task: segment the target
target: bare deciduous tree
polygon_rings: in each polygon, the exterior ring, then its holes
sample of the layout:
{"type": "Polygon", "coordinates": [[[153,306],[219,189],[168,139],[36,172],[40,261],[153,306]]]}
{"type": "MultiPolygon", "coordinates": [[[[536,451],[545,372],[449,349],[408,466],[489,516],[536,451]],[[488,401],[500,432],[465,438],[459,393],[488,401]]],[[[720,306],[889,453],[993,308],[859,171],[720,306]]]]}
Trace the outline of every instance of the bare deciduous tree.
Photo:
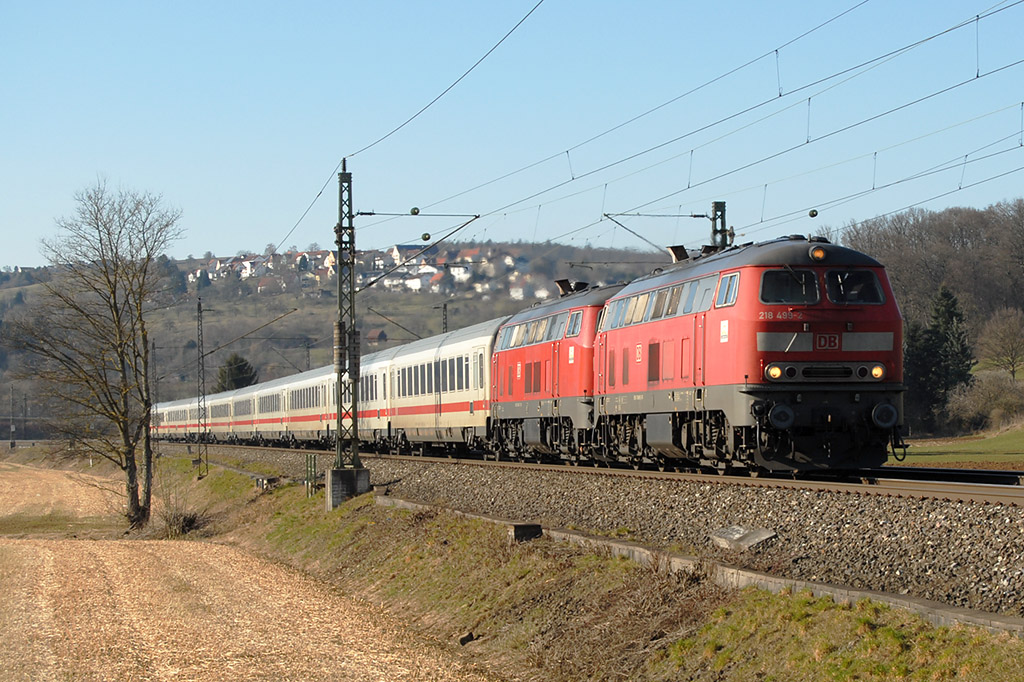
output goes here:
{"type": "Polygon", "coordinates": [[[43,242],[43,254],[53,267],[54,277],[43,285],[43,294],[25,315],[5,321],[4,332],[7,342],[31,354],[31,371],[63,414],[54,426],[91,452],[111,460],[121,468],[125,475],[126,515],[133,528],[144,525],[149,521],[153,470],[149,431],[152,400],[149,383],[149,340],[144,312],[160,290],[156,259],[181,234],[177,225],[181,212],[164,207],[159,196],[127,190],[112,191],[101,181],[76,195],[77,208],[74,216],[56,220],[61,232],[55,240],[43,242]]]}
{"type": "Polygon", "coordinates": [[[1003,308],[995,312],[982,329],[979,340],[979,356],[995,367],[1007,371],[1015,380],[1016,371],[1024,366],[1024,312],[1015,308],[1003,308]]]}

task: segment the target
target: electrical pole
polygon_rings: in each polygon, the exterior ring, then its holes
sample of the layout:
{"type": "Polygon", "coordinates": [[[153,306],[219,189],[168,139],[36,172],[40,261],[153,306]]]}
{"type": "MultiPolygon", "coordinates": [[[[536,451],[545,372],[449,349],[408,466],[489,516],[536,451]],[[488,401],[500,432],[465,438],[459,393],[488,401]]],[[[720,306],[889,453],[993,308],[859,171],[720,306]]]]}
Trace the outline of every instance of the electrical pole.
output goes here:
{"type": "Polygon", "coordinates": [[[352,197],[352,177],[343,158],[339,181],[339,219],[335,229],[337,256],[336,268],[338,284],[338,316],[334,332],[334,361],[337,386],[336,451],[334,466],[326,483],[326,501],[328,511],[336,507],[346,498],[369,491],[369,474],[362,464],[358,452],[359,445],[358,434],[359,336],[356,325],[355,295],[356,291],[356,261],[354,215],[352,197]]]}
{"type": "Polygon", "coordinates": [[[15,428],[14,417],[14,406],[15,402],[14,393],[14,387],[12,384],[10,395],[10,449],[14,449],[16,446],[15,428]]]}

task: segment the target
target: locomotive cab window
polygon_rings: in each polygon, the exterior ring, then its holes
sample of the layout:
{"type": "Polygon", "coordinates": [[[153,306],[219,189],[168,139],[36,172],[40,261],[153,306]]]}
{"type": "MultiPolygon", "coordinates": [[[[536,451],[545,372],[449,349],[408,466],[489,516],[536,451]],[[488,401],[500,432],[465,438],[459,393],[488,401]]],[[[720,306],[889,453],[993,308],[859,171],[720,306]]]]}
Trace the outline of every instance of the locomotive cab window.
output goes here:
{"type": "Polygon", "coordinates": [[[760,299],[762,303],[771,304],[816,304],[819,300],[818,282],[814,272],[809,270],[798,270],[788,267],[780,270],[768,270],[763,273],[761,282],[760,299]]]}
{"type": "Polygon", "coordinates": [[[829,300],[835,303],[845,305],[854,305],[861,304],[878,305],[884,303],[884,296],[879,282],[875,273],[870,270],[833,270],[826,273],[826,290],[829,300]]]}
{"type": "Polygon", "coordinates": [[[733,273],[728,275],[723,276],[719,285],[718,296],[715,303],[716,308],[725,307],[734,305],[737,299],[738,287],[739,273],[733,273]]]}
{"type": "Polygon", "coordinates": [[[574,311],[570,317],[566,333],[566,337],[574,337],[579,335],[581,329],[582,315],[582,311],[574,311]]]}

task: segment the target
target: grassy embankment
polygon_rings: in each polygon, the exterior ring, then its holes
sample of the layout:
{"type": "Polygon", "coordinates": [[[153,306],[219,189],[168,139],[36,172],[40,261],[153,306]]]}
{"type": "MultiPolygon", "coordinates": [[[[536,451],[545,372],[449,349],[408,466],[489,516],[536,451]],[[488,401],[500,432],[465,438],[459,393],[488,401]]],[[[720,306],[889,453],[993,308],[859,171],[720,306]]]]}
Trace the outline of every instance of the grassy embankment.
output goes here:
{"type": "MultiPolygon", "coordinates": [[[[906,459],[902,464],[910,466],[956,467],[988,469],[1024,470],[1024,430],[1020,427],[994,433],[955,438],[932,440],[910,440],[906,459]]],[[[890,458],[890,464],[900,464],[890,458]]]]}
{"type": "Polygon", "coordinates": [[[1006,680],[1024,649],[1021,641],[967,629],[933,628],[910,614],[869,602],[841,605],[805,594],[777,596],[754,590],[729,595],[699,579],[668,575],[621,559],[594,554],[544,539],[510,547],[505,528],[441,513],[416,513],[375,507],[369,497],[358,498],[329,513],[324,511],[322,495],[307,501],[302,489],[294,485],[253,497],[242,512],[233,515],[220,539],[237,543],[308,570],[368,600],[382,601],[417,627],[442,640],[454,641],[471,633],[476,640],[465,647],[468,654],[489,662],[497,670],[523,671],[522,677],[541,680],[620,679],[798,680],[837,679],[1006,680]]]}
{"type": "Polygon", "coordinates": [[[728,594],[700,579],[670,575],[620,559],[545,540],[510,546],[505,528],[444,513],[411,512],[377,507],[368,495],[352,500],[331,512],[325,512],[322,494],[309,500],[300,486],[284,486],[267,493],[255,492],[251,478],[213,466],[209,476],[198,482],[187,459],[161,460],[160,504],[163,510],[188,509],[197,513],[202,527],[191,535],[232,543],[311,572],[350,594],[384,604],[416,628],[452,645],[473,633],[463,652],[511,679],[538,680],[940,680],[967,679],[979,682],[1012,680],[1024,650],[1022,641],[969,629],[934,628],[912,615],[867,601],[844,606],[806,594],[775,595],[753,590],[728,594]]]}

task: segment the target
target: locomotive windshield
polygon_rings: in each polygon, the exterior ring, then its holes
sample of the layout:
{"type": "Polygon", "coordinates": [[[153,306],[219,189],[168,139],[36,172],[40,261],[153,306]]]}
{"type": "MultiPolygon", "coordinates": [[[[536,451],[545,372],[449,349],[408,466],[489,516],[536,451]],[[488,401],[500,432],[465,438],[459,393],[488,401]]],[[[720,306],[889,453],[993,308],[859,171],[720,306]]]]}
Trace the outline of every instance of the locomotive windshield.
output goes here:
{"type": "Polygon", "coordinates": [[[819,300],[818,282],[814,272],[809,270],[796,270],[786,265],[785,269],[765,271],[762,276],[760,298],[761,302],[768,304],[816,304],[819,300]]]}
{"type": "Polygon", "coordinates": [[[826,273],[826,287],[828,298],[834,303],[846,305],[855,304],[884,304],[884,296],[876,274],[870,270],[833,270],[826,273]]]}

